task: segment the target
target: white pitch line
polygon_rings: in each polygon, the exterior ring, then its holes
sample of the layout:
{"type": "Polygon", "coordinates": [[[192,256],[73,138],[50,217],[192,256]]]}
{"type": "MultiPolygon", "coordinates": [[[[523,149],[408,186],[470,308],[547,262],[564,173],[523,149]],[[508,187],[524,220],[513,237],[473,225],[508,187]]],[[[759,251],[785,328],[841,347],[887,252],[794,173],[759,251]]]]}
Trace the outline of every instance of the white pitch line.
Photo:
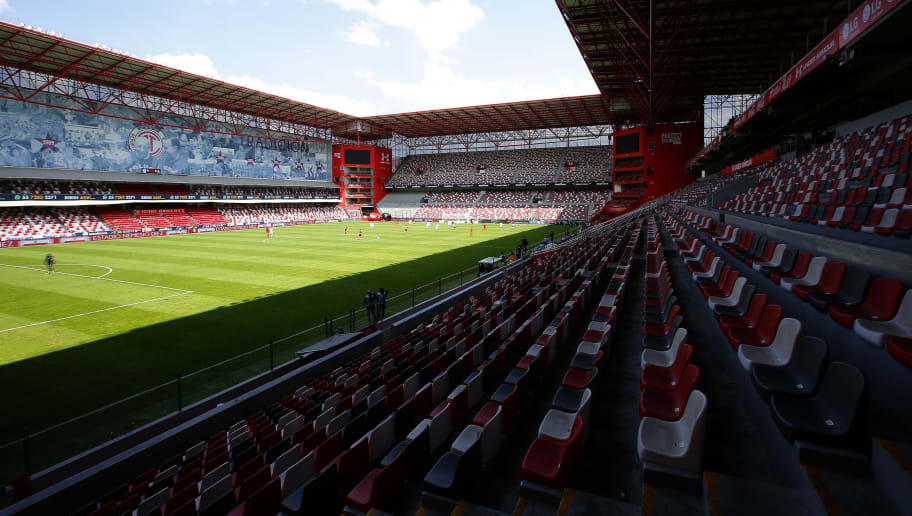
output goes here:
{"type": "Polygon", "coordinates": [[[104,278],[113,272],[112,268],[106,266],[93,264],[55,264],[58,266],[78,266],[95,267],[107,269],[109,271],[99,276],[94,278],[100,279],[104,278]]]}
{"type": "MultiPolygon", "coordinates": [[[[58,274],[91,279],[96,279],[121,283],[150,287],[171,290],[186,293],[193,293],[193,291],[182,289],[152,284],[107,278],[107,274],[100,276],[91,276],[72,273],[60,272],[55,271],[53,274],[58,274]]],[[[0,263],[0,266],[38,271],[39,272],[45,272],[45,269],[33,267],[4,264],[0,263]]]]}
{"type": "Polygon", "coordinates": [[[134,306],[146,303],[163,300],[192,293],[192,291],[186,291],[162,297],[126,304],[93,311],[59,318],[21,326],[17,327],[0,330],[0,333],[2,333],[47,324],[64,320],[100,313],[126,307],[134,306]]]}
{"type": "MultiPolygon", "coordinates": [[[[166,296],[125,304],[59,318],[0,330],[1,333],[42,325],[74,318],[95,314],[113,310],[167,299],[192,293],[194,291],[158,285],[115,279],[104,277],[114,271],[109,267],[97,265],[75,264],[60,264],[63,265],[79,265],[100,267],[108,269],[110,271],[101,276],[91,276],[71,273],[59,272],[52,273],[70,276],[129,284],[176,291],[177,293],[166,296]]],[[[0,266],[30,270],[41,272],[47,272],[43,269],[34,267],[4,264],[0,264],[0,266]]]]}

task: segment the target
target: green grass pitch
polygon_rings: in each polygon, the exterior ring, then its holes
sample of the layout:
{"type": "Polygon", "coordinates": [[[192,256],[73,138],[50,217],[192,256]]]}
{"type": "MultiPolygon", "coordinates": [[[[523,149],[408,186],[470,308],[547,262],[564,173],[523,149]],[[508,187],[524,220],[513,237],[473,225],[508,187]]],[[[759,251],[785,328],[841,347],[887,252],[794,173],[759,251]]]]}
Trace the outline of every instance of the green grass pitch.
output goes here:
{"type": "MultiPolygon", "coordinates": [[[[458,225],[456,229],[420,223],[382,223],[353,222],[328,224],[275,228],[275,237],[266,242],[264,229],[7,249],[0,250],[0,391],[5,393],[4,417],[0,419],[0,446],[122,398],[265,345],[305,329],[316,327],[313,331],[276,346],[276,364],[291,359],[295,351],[323,337],[323,317],[345,314],[362,303],[365,290],[385,287],[393,296],[406,293],[390,303],[387,314],[411,306],[411,288],[432,283],[417,293],[418,302],[438,293],[437,278],[465,270],[464,281],[474,278],[476,260],[514,249],[523,236],[535,244],[551,231],[562,235],[566,227],[487,225],[458,225]],[[56,255],[57,273],[47,274],[42,263],[47,252],[56,255]]],[[[170,385],[29,440],[29,460],[32,471],[176,409],[176,386],[170,385]]],[[[258,351],[182,381],[185,405],[268,368],[268,352],[258,351]]],[[[8,477],[23,465],[21,445],[0,448],[1,476],[8,477]]],[[[445,290],[459,284],[458,274],[439,286],[445,290]]],[[[357,325],[367,324],[360,316],[357,325]]]]}

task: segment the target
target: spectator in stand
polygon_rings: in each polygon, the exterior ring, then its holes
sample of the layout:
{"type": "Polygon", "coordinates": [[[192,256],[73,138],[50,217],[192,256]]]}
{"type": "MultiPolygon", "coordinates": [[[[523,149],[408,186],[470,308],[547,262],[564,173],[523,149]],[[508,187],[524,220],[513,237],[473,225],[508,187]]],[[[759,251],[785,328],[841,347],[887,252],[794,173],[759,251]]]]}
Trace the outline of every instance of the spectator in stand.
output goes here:
{"type": "Polygon", "coordinates": [[[375,300],[375,296],[370,289],[368,290],[365,296],[364,302],[365,310],[367,315],[367,319],[369,323],[375,320],[374,308],[375,300]]]}

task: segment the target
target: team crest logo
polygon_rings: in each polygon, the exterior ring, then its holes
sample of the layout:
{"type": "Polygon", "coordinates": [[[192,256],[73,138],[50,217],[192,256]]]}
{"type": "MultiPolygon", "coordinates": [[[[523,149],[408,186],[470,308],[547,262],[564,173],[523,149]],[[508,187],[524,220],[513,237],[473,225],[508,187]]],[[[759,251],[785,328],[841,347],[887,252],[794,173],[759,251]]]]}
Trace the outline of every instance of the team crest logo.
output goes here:
{"type": "Polygon", "coordinates": [[[147,157],[160,159],[164,153],[163,136],[161,132],[153,128],[140,126],[133,129],[130,134],[128,141],[129,149],[133,152],[140,151],[138,152],[147,151],[147,157]]]}

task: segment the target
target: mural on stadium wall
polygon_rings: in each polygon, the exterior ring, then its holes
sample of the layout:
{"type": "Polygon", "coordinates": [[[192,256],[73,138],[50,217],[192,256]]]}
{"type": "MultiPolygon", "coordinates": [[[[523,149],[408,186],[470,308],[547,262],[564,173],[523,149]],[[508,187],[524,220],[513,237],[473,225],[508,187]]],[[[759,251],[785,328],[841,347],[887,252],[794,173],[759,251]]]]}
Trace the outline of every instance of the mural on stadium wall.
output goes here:
{"type": "MultiPolygon", "coordinates": [[[[250,177],[257,178],[309,180],[329,180],[330,144],[269,139],[258,129],[247,128],[248,135],[236,136],[157,125],[150,125],[113,117],[137,118],[137,114],[125,106],[111,105],[104,110],[108,117],[8,99],[0,99],[0,166],[8,166],[88,170],[142,172],[146,169],[158,169],[165,174],[250,177]]],[[[57,105],[66,105],[74,101],[58,95],[41,93],[32,100],[57,105]]],[[[181,121],[164,116],[160,119],[166,124],[181,125],[181,121]]]]}

